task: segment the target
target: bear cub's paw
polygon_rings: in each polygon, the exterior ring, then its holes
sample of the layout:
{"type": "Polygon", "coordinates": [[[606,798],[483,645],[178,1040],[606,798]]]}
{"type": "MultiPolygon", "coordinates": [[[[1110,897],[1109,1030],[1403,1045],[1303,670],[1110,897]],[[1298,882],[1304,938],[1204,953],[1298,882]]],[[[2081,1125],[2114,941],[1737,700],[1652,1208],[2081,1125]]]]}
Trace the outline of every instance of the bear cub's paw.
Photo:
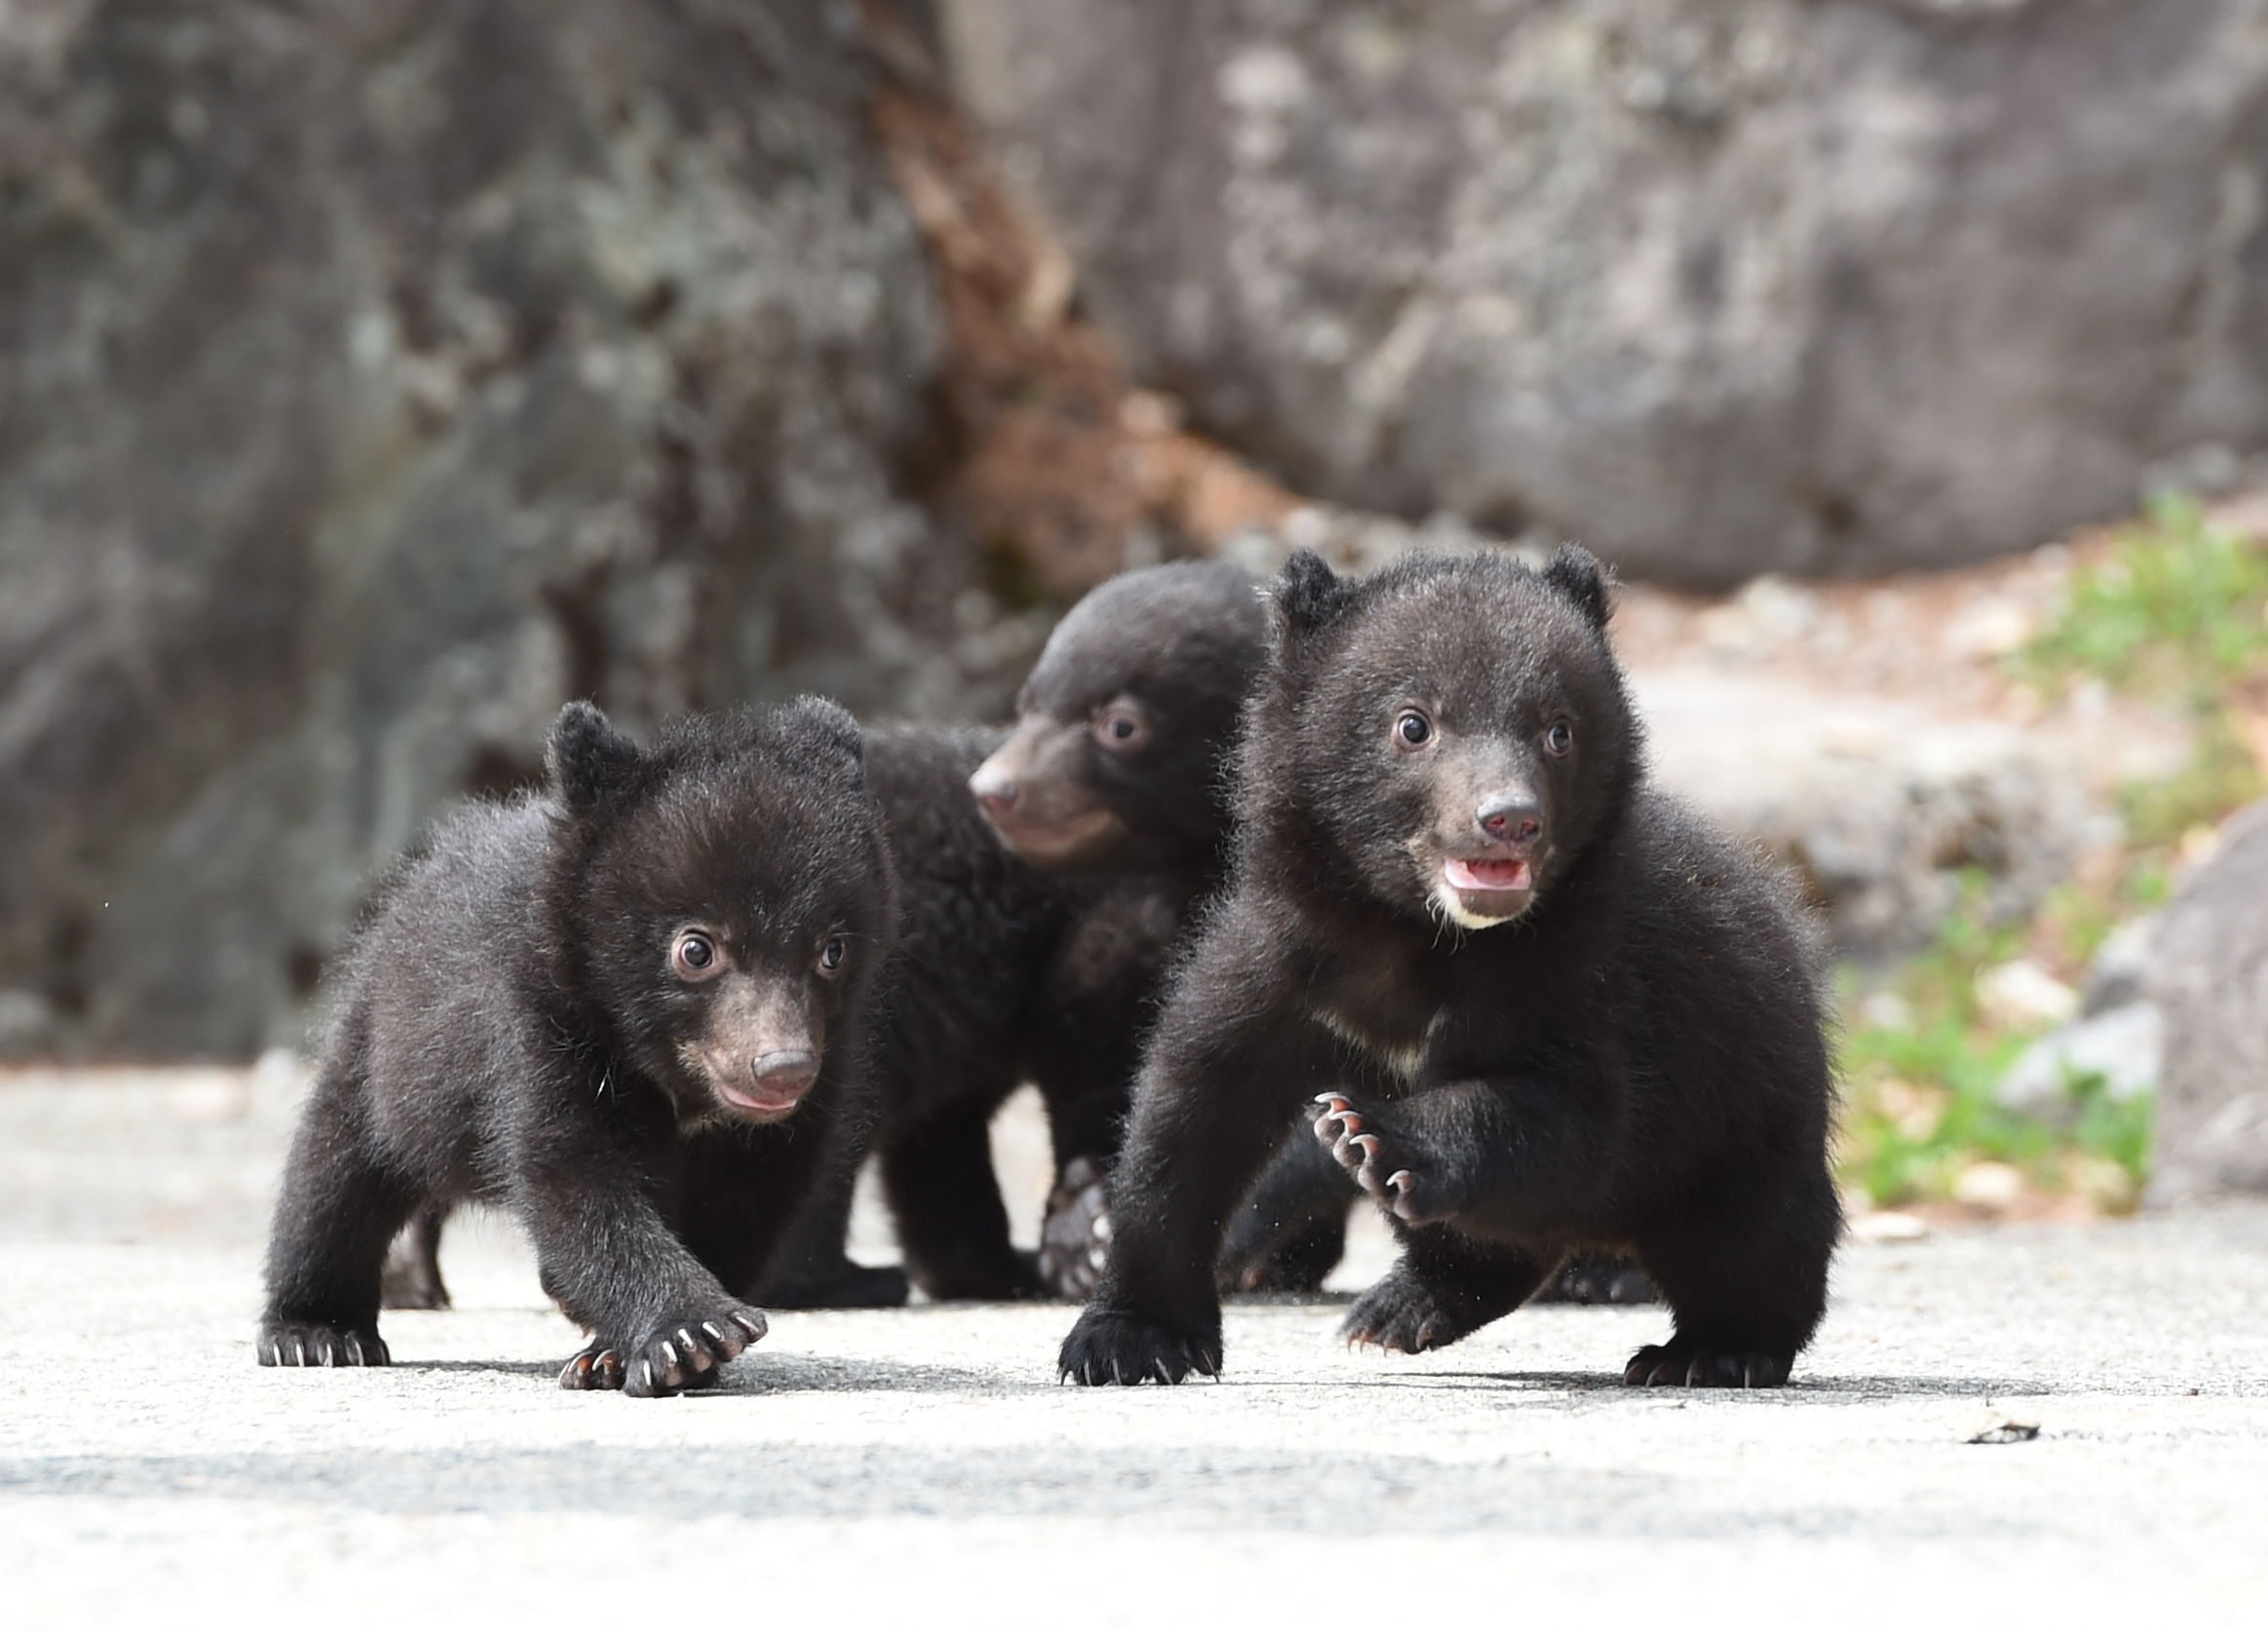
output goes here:
{"type": "Polygon", "coordinates": [[[1447,1218],[1459,1209],[1459,1202],[1411,1141],[1393,1130],[1386,1111],[1359,1108],[1342,1093],[1323,1093],[1314,1100],[1323,1109],[1314,1123],[1315,1135],[1358,1183],[1405,1223],[1423,1224],[1447,1218]]]}
{"type": "Polygon", "coordinates": [[[600,1340],[595,1340],[567,1362],[559,1377],[560,1387],[570,1390],[615,1390],[623,1387],[624,1366],[620,1348],[600,1340]]]}
{"type": "Polygon", "coordinates": [[[573,1390],[620,1389],[635,1397],[661,1397],[716,1384],[716,1369],[764,1337],[769,1326],[763,1311],[735,1302],[688,1312],[665,1321],[636,1344],[619,1344],[601,1337],[572,1358],[560,1374],[560,1386],[573,1390]]]}
{"type": "Polygon", "coordinates": [[[1059,1377],[1085,1385],[1134,1385],[1148,1381],[1177,1384],[1192,1372],[1216,1377],[1222,1364],[1222,1343],[1217,1324],[1210,1330],[1193,1329],[1144,1316],[1090,1306],[1066,1339],[1059,1356],[1059,1377]]]}
{"type": "Polygon", "coordinates": [[[261,1366],[307,1367],[383,1366],[391,1364],[389,1348],[374,1331],[305,1321],[273,1321],[263,1324],[256,1346],[257,1359],[261,1366]]]}
{"type": "MultiPolygon", "coordinates": [[[[588,1345],[569,1361],[559,1377],[560,1387],[570,1390],[623,1390],[627,1374],[621,1347],[599,1339],[588,1345]]],[[[687,1378],[681,1390],[689,1392],[717,1385],[721,1379],[721,1368],[713,1368],[687,1378]]]]}
{"type": "Polygon", "coordinates": [[[1376,1347],[1385,1351],[1416,1354],[1452,1344],[1476,1327],[1399,1264],[1359,1299],[1341,1329],[1349,1347],[1376,1347]]]}
{"type": "Polygon", "coordinates": [[[1643,1347],[1631,1359],[1623,1376],[1626,1385],[1752,1388],[1784,1386],[1791,1369],[1791,1358],[1759,1351],[1718,1348],[1675,1343],[1643,1347]]]}
{"type": "Polygon", "coordinates": [[[1094,1296],[1107,1256],[1111,1233],[1105,1177],[1098,1164],[1083,1155],[1070,1161],[1047,1200],[1037,1258],[1037,1273],[1045,1295],[1068,1301],[1084,1302],[1094,1296]]]}

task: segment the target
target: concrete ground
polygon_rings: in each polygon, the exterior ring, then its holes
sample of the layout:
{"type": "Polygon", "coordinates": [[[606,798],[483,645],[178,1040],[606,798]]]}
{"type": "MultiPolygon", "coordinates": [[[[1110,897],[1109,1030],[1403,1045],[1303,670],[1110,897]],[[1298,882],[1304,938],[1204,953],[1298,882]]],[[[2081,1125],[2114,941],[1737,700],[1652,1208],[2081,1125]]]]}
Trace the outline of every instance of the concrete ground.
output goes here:
{"type": "MultiPolygon", "coordinates": [[[[545,1301],[512,1228],[494,1218],[457,1230],[445,1253],[455,1310],[388,1315],[392,1370],[279,1373],[252,1364],[259,1237],[298,1083],[271,1073],[17,1073],[0,1081],[0,1611],[9,1625],[183,1625],[225,1613],[303,1626],[624,1617],[670,1627],[780,1622],[1000,1626],[1456,1621],[1921,1624],[2258,1623],[2268,1601],[2268,1207],[2084,1227],[2014,1227],[1844,1249],[1830,1319],[1788,1390],[1751,1395],[1625,1391],[1616,1381],[1623,1356],[1666,1329],[1660,1309],[1532,1309],[1421,1359],[1346,1353],[1333,1337],[1341,1305],[1231,1307],[1225,1378],[1169,1390],[1059,1388],[1051,1361],[1073,1311],[1063,1307],[936,1307],[864,1314],[784,1314],[716,1395],[662,1402],[560,1392],[552,1379],[578,1336],[545,1301]],[[1970,1443],[1984,1427],[2037,1425],[2028,1442],[1970,1443]]],[[[998,1137],[1027,1230],[1040,1166],[1036,1119],[1018,1106],[998,1137]]],[[[1383,1232],[1366,1228],[1344,1279],[1357,1284],[1385,1261],[1383,1232]]],[[[863,1213],[859,1254],[887,1256],[887,1228],[863,1213]]]]}

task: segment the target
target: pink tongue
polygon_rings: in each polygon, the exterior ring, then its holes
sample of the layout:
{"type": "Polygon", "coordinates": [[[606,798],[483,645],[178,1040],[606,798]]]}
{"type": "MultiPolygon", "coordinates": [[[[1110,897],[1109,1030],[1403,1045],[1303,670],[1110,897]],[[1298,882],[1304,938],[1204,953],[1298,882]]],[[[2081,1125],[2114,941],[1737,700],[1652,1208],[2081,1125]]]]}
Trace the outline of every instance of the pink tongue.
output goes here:
{"type": "Polygon", "coordinates": [[[1530,862],[1525,859],[1493,859],[1471,860],[1450,858],[1445,861],[1445,875],[1454,889],[1472,891],[1526,890],[1531,886],[1530,862]]]}

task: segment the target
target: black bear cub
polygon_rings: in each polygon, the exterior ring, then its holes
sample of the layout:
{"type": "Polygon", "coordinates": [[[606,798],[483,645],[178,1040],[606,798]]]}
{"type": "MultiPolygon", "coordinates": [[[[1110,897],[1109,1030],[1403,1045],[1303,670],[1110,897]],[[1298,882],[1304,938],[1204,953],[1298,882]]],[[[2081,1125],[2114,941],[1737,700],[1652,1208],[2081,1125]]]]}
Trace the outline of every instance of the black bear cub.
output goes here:
{"type": "Polygon", "coordinates": [[[1631,1384],[1779,1385],[1821,1317],[1840,1212],[1827,1164],[1831,1079],[1809,934],[1785,891],[1759,862],[1644,781],[1640,732],[1606,638],[1608,591],[1597,562],[1570,547],[1538,573],[1501,556],[1407,558],[1360,582],[1341,579],[1316,555],[1297,553],[1271,588],[1274,650],[1246,716],[1239,753],[1239,829],[1228,891],[1176,973],[1145,1060],[1111,1196],[1115,1234],[1100,1292],[1062,1347],[1062,1372],[1086,1384],[1172,1381],[1219,1369],[1223,1347],[1213,1270],[1222,1231],[1304,1099],[1320,1105],[1315,1133],[1391,1215],[1404,1254],[1348,1316],[1349,1339],[1411,1352],[1441,1347],[1516,1309],[1570,1250],[1634,1251],[1674,1310],[1675,1336],[1628,1361],[1631,1384]]]}
{"type": "MultiPolygon", "coordinates": [[[[1178,563],[1122,575],[1091,591],[1059,624],[1020,696],[1014,732],[905,727],[869,734],[868,772],[887,823],[904,899],[904,932],[888,973],[872,1062],[880,1175],[913,1281],[932,1300],[1087,1295],[1094,1283],[1088,1250],[1103,1172],[1115,1158],[1144,1034],[1181,929],[1195,901],[1219,884],[1229,824],[1221,773],[1243,699],[1266,652],[1265,618],[1253,580],[1227,564],[1178,563]],[[1059,1182],[1038,1259],[1014,1250],[991,1157],[987,1124],[1007,1094],[1029,1080],[1046,1104],[1059,1182]]],[[[903,1302],[906,1277],[850,1264],[842,1253],[851,1191],[848,1173],[805,1222],[766,1295],[778,1307],[903,1302]]]]}
{"type": "Polygon", "coordinates": [[[748,1296],[797,1206],[838,1159],[839,1134],[856,1114],[863,997],[894,935],[894,889],[855,722],[831,703],[806,699],[772,711],[681,722],[642,752],[586,703],[568,704],[550,733],[548,792],[469,810],[441,823],[387,885],[342,967],[315,1084],[291,1151],[273,1230],[257,1355],[264,1365],[387,1364],[378,1327],[381,1260],[403,1222],[473,1198],[510,1206],[533,1235],[545,1288],[592,1337],[561,1374],[561,1385],[662,1395],[703,1384],[767,1328],[748,1296]]]}
{"type": "MultiPolygon", "coordinates": [[[[969,788],[1003,847],[1085,900],[1068,934],[1053,1007],[1075,990],[1115,990],[1107,1012],[1090,1000],[1057,1019],[1054,1076],[1074,1057],[1089,1086],[1074,1103],[1042,1082],[1057,1132],[1058,1179],[1044,1215],[1038,1269],[1048,1292],[1083,1301],[1093,1293],[1108,1234],[1105,1173],[1117,1146],[1146,1030],[1182,928],[1223,882],[1232,819],[1226,770],[1245,698],[1265,660],[1267,627],[1255,581],[1241,569],[1222,562],[1182,562],[1120,575],[1089,593],[1059,624],[1019,695],[1017,727],[969,778],[969,788]]],[[[1343,1217],[1345,1177],[1329,1173],[1343,1217]]]]}

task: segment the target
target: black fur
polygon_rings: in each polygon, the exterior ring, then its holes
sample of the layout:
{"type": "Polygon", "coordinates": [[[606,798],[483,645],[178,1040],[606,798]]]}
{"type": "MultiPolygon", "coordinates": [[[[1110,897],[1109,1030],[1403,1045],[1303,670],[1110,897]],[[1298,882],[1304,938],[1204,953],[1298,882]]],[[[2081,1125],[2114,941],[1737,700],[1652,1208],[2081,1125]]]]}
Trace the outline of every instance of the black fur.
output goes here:
{"type": "MultiPolygon", "coordinates": [[[[1264,617],[1252,580],[1229,566],[1183,564],[1124,575],[1092,592],[1060,623],[1021,695],[1015,733],[909,727],[869,734],[868,773],[888,824],[906,911],[873,1068],[880,1174],[912,1279],[931,1298],[1000,1299],[1088,1291],[1093,1271],[1077,1250],[1043,1252],[1040,1262],[1013,1250],[990,1155],[988,1121],[1020,1081],[1036,1082],[1046,1104],[1058,1175],[1099,1173],[1115,1160],[1141,1040],[1191,905],[1219,882],[1229,821],[1222,772],[1241,702],[1265,652],[1264,617]],[[1142,722],[1132,747],[1109,746],[1097,725],[1115,705],[1142,722]],[[997,832],[969,786],[981,768],[1003,822],[997,832]]],[[[903,1300],[904,1282],[850,1264],[841,1251],[850,1195],[845,1181],[798,1231],[799,1249],[767,1292],[775,1306],[832,1306],[903,1300]]],[[[1060,1186],[1055,1217],[1085,1225],[1077,1182],[1060,1186]]]]}
{"type": "Polygon", "coordinates": [[[1732,1385],[1780,1384],[1820,1319],[1839,1212],[1828,1169],[1829,1075],[1811,943],[1786,890],[1756,860],[1644,783],[1640,732],[1603,630],[1606,585],[1591,557],[1569,549],[1539,574],[1500,556],[1410,558],[1355,584],[1300,555],[1276,583],[1276,647],[1246,715],[1240,755],[1239,837],[1228,890],[1177,971],[1141,1073],[1129,1135],[1111,1187],[1115,1234],[1099,1297],[1062,1347],[1062,1371],[1085,1383],[1173,1381],[1222,1362],[1214,1268],[1223,1229],[1303,1099],[1324,1100],[1317,1127],[1337,1159],[1388,1207],[1405,1254],[1349,1315],[1349,1337],[1411,1352],[1444,1345],[1518,1307],[1570,1248],[1634,1249],[1675,1310],[1675,1338],[1631,1359],[1627,1380],[1732,1385]]]}
{"type": "Polygon", "coordinates": [[[745,1304],[798,1203],[828,1171],[855,1111],[863,1001],[894,934],[895,903],[886,849],[852,721],[833,704],[807,699],[773,711],[679,723],[642,753],[586,703],[564,708],[549,740],[550,793],[468,810],[436,827],[424,853],[401,866],[341,967],[317,1080],[294,1142],[274,1225],[258,1353],[262,1364],[387,1363],[376,1323],[387,1242],[414,1213],[430,1237],[447,1207],[470,1198],[510,1206],[534,1236],[545,1288],[592,1335],[561,1383],[659,1395],[700,1384],[764,1331],[763,1315],[745,1304]]]}

